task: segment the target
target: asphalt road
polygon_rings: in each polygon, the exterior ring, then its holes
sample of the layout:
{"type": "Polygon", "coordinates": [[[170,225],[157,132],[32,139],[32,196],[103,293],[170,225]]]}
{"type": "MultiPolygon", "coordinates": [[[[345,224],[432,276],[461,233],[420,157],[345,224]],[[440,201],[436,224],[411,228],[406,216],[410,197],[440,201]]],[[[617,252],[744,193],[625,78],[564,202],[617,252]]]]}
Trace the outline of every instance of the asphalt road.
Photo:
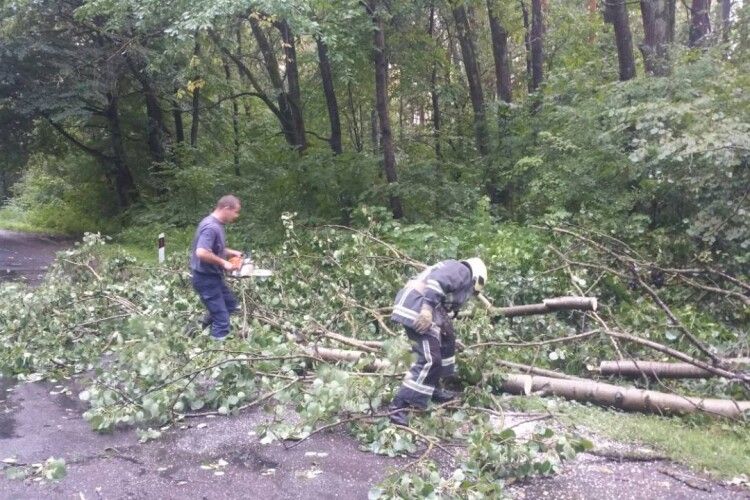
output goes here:
{"type": "Polygon", "coordinates": [[[56,252],[63,249],[72,243],[68,240],[40,235],[0,230],[0,281],[23,281],[33,286],[39,283],[43,277],[48,265],[53,261],[56,252]]]}

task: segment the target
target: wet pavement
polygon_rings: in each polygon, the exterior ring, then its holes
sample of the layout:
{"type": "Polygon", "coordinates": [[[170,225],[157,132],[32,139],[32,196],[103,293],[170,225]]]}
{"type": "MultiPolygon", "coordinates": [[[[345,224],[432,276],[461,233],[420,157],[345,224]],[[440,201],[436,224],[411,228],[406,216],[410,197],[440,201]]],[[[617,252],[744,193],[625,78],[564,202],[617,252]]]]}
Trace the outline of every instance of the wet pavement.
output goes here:
{"type": "Polygon", "coordinates": [[[71,245],[71,241],[63,238],[51,237],[37,234],[23,233],[0,230],[0,281],[20,281],[35,285],[41,281],[47,268],[54,258],[55,253],[71,245]]]}
{"type": "Polygon", "coordinates": [[[67,475],[60,482],[0,479],[0,498],[28,499],[51,498],[115,498],[119,499],[162,498],[248,498],[281,499],[366,498],[370,487],[409,461],[404,458],[387,458],[360,451],[357,442],[340,431],[316,435],[289,450],[279,443],[261,444],[255,428],[271,418],[261,409],[249,410],[235,417],[197,418],[182,422],[156,440],[140,444],[134,430],[125,428],[106,435],[93,432],[80,414],[86,409],[74,396],[59,393],[65,387],[51,382],[14,385],[9,381],[0,379],[0,460],[11,458],[26,464],[42,462],[52,456],[66,459],[67,475]]]}

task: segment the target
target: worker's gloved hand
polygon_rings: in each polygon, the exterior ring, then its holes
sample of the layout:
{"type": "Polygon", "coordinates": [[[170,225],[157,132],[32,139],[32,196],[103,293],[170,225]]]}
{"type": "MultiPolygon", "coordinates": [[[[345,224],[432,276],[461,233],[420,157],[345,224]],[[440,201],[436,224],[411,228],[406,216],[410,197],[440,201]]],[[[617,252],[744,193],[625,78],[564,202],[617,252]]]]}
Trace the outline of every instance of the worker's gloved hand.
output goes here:
{"type": "Polygon", "coordinates": [[[433,319],[432,308],[428,305],[423,305],[419,314],[414,321],[414,328],[418,333],[423,334],[427,333],[432,325],[433,319]]]}

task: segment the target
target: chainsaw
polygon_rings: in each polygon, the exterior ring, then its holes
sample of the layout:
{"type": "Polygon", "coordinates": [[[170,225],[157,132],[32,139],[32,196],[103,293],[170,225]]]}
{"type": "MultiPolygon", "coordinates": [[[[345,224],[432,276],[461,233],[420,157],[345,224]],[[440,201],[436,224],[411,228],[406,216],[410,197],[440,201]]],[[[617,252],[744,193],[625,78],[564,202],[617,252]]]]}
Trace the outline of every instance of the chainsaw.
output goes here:
{"type": "Polygon", "coordinates": [[[273,275],[273,271],[266,269],[257,269],[252,258],[248,257],[243,258],[241,257],[233,257],[228,260],[234,265],[235,269],[228,273],[230,277],[239,278],[248,278],[250,277],[262,280],[266,279],[273,275]]]}

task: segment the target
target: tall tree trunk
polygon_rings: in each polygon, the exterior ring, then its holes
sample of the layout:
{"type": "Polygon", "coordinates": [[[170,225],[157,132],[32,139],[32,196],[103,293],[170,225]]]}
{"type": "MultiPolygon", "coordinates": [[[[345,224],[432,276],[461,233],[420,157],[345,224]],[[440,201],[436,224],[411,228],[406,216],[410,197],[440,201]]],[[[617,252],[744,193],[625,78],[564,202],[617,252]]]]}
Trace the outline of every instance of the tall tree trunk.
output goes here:
{"type": "Polygon", "coordinates": [[[462,4],[456,4],[453,8],[453,14],[456,25],[458,38],[467,79],[474,117],[475,139],[478,152],[483,158],[489,154],[489,148],[487,128],[485,113],[485,104],[475,46],[472,37],[465,8],[462,4]]]}
{"type": "Polygon", "coordinates": [[[141,85],[145,102],[147,121],[146,129],[147,141],[152,158],[155,162],[160,163],[166,160],[168,146],[166,144],[166,137],[169,132],[165,124],[163,114],[153,80],[147,69],[148,62],[143,59],[136,61],[133,56],[126,54],[124,57],[128,67],[135,78],[141,85]]]}
{"type": "Polygon", "coordinates": [[[643,55],[646,72],[655,76],[667,76],[670,72],[670,65],[668,57],[668,45],[673,40],[674,18],[674,0],[641,0],[640,5],[644,29],[644,39],[639,48],[643,55]]]}
{"type": "MultiPolygon", "coordinates": [[[[172,112],[175,130],[175,134],[176,142],[179,144],[183,143],[185,138],[184,133],[184,126],[182,116],[182,111],[178,102],[176,98],[171,99],[172,107],[172,112]]],[[[178,88],[175,84],[174,91],[176,95],[178,88]]]]}
{"type": "Polygon", "coordinates": [[[263,57],[266,69],[273,88],[273,93],[277,97],[278,109],[278,117],[280,121],[281,128],[287,143],[297,149],[301,149],[301,144],[297,134],[297,129],[295,126],[291,108],[290,97],[284,88],[277,60],[267,37],[255,15],[250,15],[249,20],[253,34],[263,57]]]}
{"type": "Polygon", "coordinates": [[[495,68],[496,86],[496,93],[497,97],[507,103],[513,102],[512,101],[511,69],[507,46],[508,33],[500,22],[494,9],[493,0],[486,0],[492,41],[492,48],[495,68]]]}
{"type": "Polygon", "coordinates": [[[118,204],[122,210],[129,207],[136,195],[134,181],[127,162],[123,139],[123,134],[119,114],[118,96],[113,92],[108,92],[106,96],[107,98],[107,107],[105,110],[104,115],[107,120],[113,154],[114,178],[118,204]]]}
{"type": "Polygon", "coordinates": [[[335,154],[342,154],[342,149],[341,128],[338,105],[333,83],[333,79],[327,46],[323,40],[318,36],[315,37],[318,53],[319,67],[328,113],[331,132],[329,143],[332,150],[335,154]]]}
{"type": "Polygon", "coordinates": [[[287,21],[283,19],[275,23],[282,36],[282,41],[285,58],[286,77],[288,85],[289,101],[290,112],[295,135],[297,141],[296,146],[299,151],[306,149],[307,145],[306,133],[303,116],[300,83],[296,52],[296,42],[287,21]]]}
{"type": "MultiPolygon", "coordinates": [[[[199,83],[201,79],[199,75],[195,75],[192,79],[192,116],[190,138],[190,143],[191,147],[196,147],[198,138],[200,115],[200,90],[202,85],[199,83]]],[[[195,59],[199,58],[201,49],[198,37],[199,35],[196,31],[193,55],[194,60],[195,59]]]]}
{"type": "Polygon", "coordinates": [[[725,43],[729,41],[729,36],[731,25],[731,10],[732,0],[721,0],[721,7],[722,29],[722,39],[725,43]]]}
{"type": "MultiPolygon", "coordinates": [[[[236,96],[230,99],[232,107],[233,142],[233,149],[234,171],[236,176],[241,176],[240,165],[240,150],[239,127],[239,107],[236,96]]],[[[230,95],[233,95],[232,75],[229,62],[226,56],[222,53],[222,63],[224,70],[226,80],[230,95]]]]}
{"type": "Polygon", "coordinates": [[[372,150],[374,155],[381,155],[380,146],[380,136],[378,124],[377,103],[370,112],[370,126],[371,138],[372,150]]]}
{"type": "Polygon", "coordinates": [[[629,20],[626,0],[607,0],[605,3],[604,15],[606,21],[612,23],[615,33],[615,39],[618,53],[619,73],[619,77],[620,81],[630,80],[636,76],[635,63],[632,42],[632,36],[629,24],[629,20]]]}
{"type": "Polygon", "coordinates": [[[528,9],[527,8],[525,0],[519,0],[522,12],[522,17],[524,28],[524,41],[525,53],[526,69],[527,89],[529,94],[533,93],[532,82],[532,71],[531,38],[531,28],[528,9]]]}
{"type": "Polygon", "coordinates": [[[710,0],[692,0],[692,4],[690,12],[689,47],[696,47],[705,44],[708,36],[711,30],[709,14],[710,12],[710,0]]]}
{"type": "MultiPolygon", "coordinates": [[[[376,106],[380,130],[380,136],[382,148],[384,172],[388,183],[393,184],[397,183],[398,179],[396,170],[395,153],[389,115],[388,92],[388,62],[386,54],[386,41],[383,21],[379,11],[379,0],[368,0],[367,7],[374,23],[373,38],[373,57],[375,68],[376,106]]],[[[400,219],[404,215],[401,198],[394,194],[389,194],[389,200],[394,219],[400,219]]]]}
{"type": "Polygon", "coordinates": [[[531,0],[532,9],[531,16],[531,29],[530,38],[531,56],[532,78],[531,83],[532,91],[537,91],[542,82],[543,78],[543,66],[544,62],[543,41],[544,32],[543,17],[542,0],[531,0]]]}
{"type": "Polygon", "coordinates": [[[361,115],[361,106],[359,114],[356,108],[354,101],[351,81],[347,81],[347,102],[351,118],[349,128],[350,136],[357,152],[362,152],[364,146],[363,142],[364,128],[364,124],[361,115]]]}
{"type": "MultiPolygon", "coordinates": [[[[440,113],[439,96],[437,86],[437,81],[438,65],[437,61],[433,61],[430,83],[430,89],[432,110],[433,133],[435,154],[438,159],[442,158],[440,139],[441,116],[440,113]]],[[[430,14],[428,32],[429,37],[432,41],[435,28],[435,22],[436,18],[434,0],[430,3],[430,14]]]]}

